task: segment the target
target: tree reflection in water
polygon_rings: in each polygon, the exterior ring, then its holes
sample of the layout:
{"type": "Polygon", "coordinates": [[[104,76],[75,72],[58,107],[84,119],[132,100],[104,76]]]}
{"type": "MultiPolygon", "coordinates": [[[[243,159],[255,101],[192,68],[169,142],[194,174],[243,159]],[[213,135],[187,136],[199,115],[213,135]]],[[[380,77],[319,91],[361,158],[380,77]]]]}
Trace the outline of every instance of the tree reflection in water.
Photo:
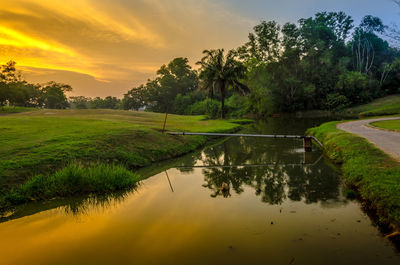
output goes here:
{"type": "MultiPolygon", "coordinates": [[[[308,204],[321,201],[340,200],[340,192],[341,182],[337,173],[324,162],[320,161],[313,165],[304,163],[304,155],[301,142],[294,143],[290,140],[281,141],[255,138],[232,138],[219,145],[213,146],[204,150],[200,160],[205,167],[203,171],[205,183],[203,186],[213,191],[210,196],[215,197],[219,196],[230,197],[232,193],[241,194],[247,186],[254,189],[256,195],[261,197],[261,201],[273,205],[280,204],[287,199],[294,201],[303,201],[308,204]],[[228,191],[222,193],[221,188],[224,182],[230,186],[228,191]]],[[[315,163],[320,154],[316,151],[313,155],[315,163]]]]}

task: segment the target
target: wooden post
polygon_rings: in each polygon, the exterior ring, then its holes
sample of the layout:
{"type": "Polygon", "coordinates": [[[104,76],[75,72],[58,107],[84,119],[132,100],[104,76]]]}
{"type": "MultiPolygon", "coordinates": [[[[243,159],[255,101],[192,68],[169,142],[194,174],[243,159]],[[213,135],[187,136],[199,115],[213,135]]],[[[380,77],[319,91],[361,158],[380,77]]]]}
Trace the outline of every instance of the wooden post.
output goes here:
{"type": "Polygon", "coordinates": [[[168,114],[168,110],[167,109],[166,114],[163,127],[162,133],[164,134],[166,123],[168,114]]]}
{"type": "Polygon", "coordinates": [[[312,138],[310,137],[304,137],[304,146],[305,152],[312,152],[312,138]]]}
{"type": "Polygon", "coordinates": [[[314,156],[312,152],[305,152],[303,153],[303,157],[304,159],[303,164],[308,165],[313,164],[314,160],[315,160],[314,156]]]}

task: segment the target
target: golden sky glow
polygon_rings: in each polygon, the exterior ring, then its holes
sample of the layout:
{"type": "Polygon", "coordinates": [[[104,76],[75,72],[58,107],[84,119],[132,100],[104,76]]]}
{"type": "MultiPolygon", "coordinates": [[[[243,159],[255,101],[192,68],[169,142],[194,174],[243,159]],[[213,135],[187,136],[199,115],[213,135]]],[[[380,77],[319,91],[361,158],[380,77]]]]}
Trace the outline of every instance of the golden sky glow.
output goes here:
{"type": "Polygon", "coordinates": [[[321,10],[343,10],[352,15],[355,10],[357,20],[362,15],[369,14],[378,15],[391,13],[398,18],[396,11],[390,1],[385,5],[376,6],[376,0],[353,0],[353,5],[346,0],[336,0],[334,6],[332,1],[310,0],[297,1],[291,0],[271,1],[251,0],[247,1],[235,0],[73,0],[0,0],[0,64],[14,59],[28,81],[39,83],[52,80],[68,83],[74,88],[73,95],[98,96],[120,96],[132,87],[145,82],[148,78],[152,78],[159,67],[176,57],[188,57],[192,66],[201,56],[202,50],[222,47],[226,49],[234,48],[245,42],[252,27],[262,20],[276,20],[282,23],[311,15],[321,10]],[[351,6],[363,2],[355,9],[351,6]]]}
{"type": "Polygon", "coordinates": [[[16,60],[18,68],[23,70],[24,77],[33,82],[41,82],[52,80],[69,83],[73,86],[75,95],[98,96],[114,95],[119,97],[129,89],[153,77],[156,70],[163,64],[179,56],[188,57],[193,64],[201,56],[202,49],[225,46],[237,46],[246,35],[238,37],[236,33],[226,30],[229,25],[236,24],[245,31],[252,24],[247,19],[231,21],[234,17],[217,4],[211,4],[207,1],[178,1],[145,0],[131,1],[53,0],[44,1],[22,0],[5,1],[0,0],[0,60],[3,64],[9,60],[16,60]],[[226,23],[226,27],[218,28],[212,27],[213,23],[226,23]],[[224,38],[217,37],[224,31],[224,38]]]}

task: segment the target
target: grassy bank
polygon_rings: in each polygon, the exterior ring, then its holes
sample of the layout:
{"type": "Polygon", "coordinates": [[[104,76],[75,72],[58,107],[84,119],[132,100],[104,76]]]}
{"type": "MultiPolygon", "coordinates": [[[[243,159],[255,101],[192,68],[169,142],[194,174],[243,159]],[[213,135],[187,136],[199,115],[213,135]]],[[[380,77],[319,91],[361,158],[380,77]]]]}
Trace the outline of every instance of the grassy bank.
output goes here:
{"type": "Polygon", "coordinates": [[[344,113],[346,115],[357,115],[361,117],[365,117],[380,116],[400,114],[400,96],[398,93],[397,95],[393,95],[378,99],[368,104],[363,105],[350,108],[345,110],[344,113]]]}
{"type": "MultiPolygon", "coordinates": [[[[32,177],[39,175],[44,179],[72,164],[89,165],[101,163],[121,165],[125,168],[130,169],[149,165],[153,162],[172,158],[194,150],[206,142],[208,138],[197,136],[172,136],[161,133],[165,115],[161,114],[141,112],[102,110],[40,110],[36,111],[4,116],[0,116],[0,181],[0,191],[4,194],[28,184],[32,177]]],[[[239,128],[239,124],[223,120],[204,120],[204,116],[190,116],[168,115],[166,130],[201,132],[223,132],[232,131],[239,128]]]]}
{"type": "Polygon", "coordinates": [[[97,195],[110,192],[114,192],[134,187],[140,177],[136,174],[128,170],[122,166],[101,164],[85,167],[78,164],[71,164],[63,169],[47,176],[43,175],[36,175],[23,184],[15,187],[0,197],[0,212],[5,211],[16,205],[32,201],[38,201],[47,200],[58,197],[67,197],[77,195],[88,194],[92,193],[97,195]]]}
{"type": "Polygon", "coordinates": [[[372,126],[387,130],[393,131],[400,132],[400,120],[390,120],[386,121],[380,121],[371,123],[372,126]]]}
{"type": "Polygon", "coordinates": [[[337,163],[342,164],[342,171],[345,181],[351,186],[355,188],[359,191],[361,197],[376,211],[382,222],[393,224],[400,230],[400,163],[397,162],[363,138],[354,135],[337,129],[335,125],[339,122],[329,122],[315,128],[310,129],[308,133],[317,137],[324,145],[324,151],[327,156],[337,163]]]}

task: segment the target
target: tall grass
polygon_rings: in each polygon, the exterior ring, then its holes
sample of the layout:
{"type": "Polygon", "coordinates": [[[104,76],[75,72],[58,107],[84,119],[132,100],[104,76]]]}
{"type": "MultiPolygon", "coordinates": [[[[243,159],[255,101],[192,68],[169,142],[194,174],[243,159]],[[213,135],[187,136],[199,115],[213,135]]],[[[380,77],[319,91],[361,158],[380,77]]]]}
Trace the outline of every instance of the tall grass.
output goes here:
{"type": "Polygon", "coordinates": [[[2,196],[0,203],[4,209],[31,201],[35,201],[46,200],[58,197],[69,197],[77,195],[90,194],[103,194],[133,188],[140,179],[138,175],[128,170],[122,166],[116,165],[99,164],[93,166],[85,167],[79,164],[71,164],[65,168],[48,176],[38,175],[29,180],[22,185],[18,186],[2,196]]]}

